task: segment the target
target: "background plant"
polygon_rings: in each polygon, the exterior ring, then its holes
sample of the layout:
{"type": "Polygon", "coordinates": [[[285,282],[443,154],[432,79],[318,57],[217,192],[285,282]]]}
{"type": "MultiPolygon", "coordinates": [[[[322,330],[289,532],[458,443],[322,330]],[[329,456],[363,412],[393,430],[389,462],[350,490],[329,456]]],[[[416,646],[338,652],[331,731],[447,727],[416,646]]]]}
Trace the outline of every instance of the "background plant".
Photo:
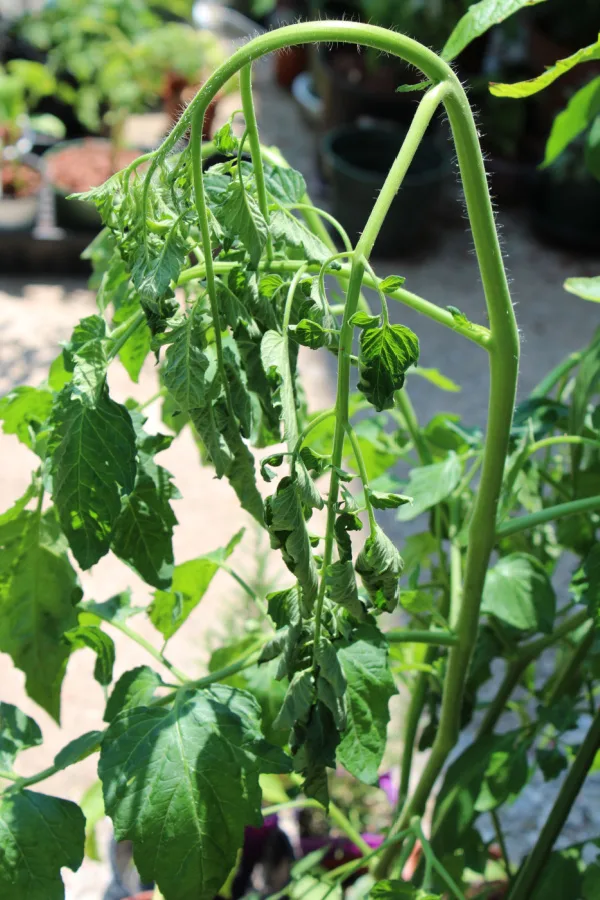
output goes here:
{"type": "MultiPolygon", "coordinates": [[[[150,666],[130,671],[112,687],[105,712],[107,731],[85,734],[62,751],[48,770],[25,780],[12,769],[17,752],[40,741],[38,726],[6,703],[2,708],[2,844],[0,883],[16,897],[61,896],[60,866],[78,867],[83,853],[84,819],[77,805],[29,789],[49,775],[100,749],[99,775],[117,839],[132,839],[137,867],[171,900],[217,894],[235,863],[245,824],[261,823],[261,775],[286,775],[290,805],[322,807],[364,854],[357,862],[323,875],[315,865],[310,884],[334,892],[365,864],[372,870],[363,892],[376,896],[464,895],[469,879],[487,874],[487,850],[475,822],[489,813],[503,845],[499,810],[522,789],[535,763],[550,777],[572,761],[555,809],[509,894],[518,900],[559,882],[554,868],[565,867],[582,897],[598,873],[593,863],[583,877],[580,847],[554,858],[548,877],[549,853],[595,754],[598,726],[594,690],[596,591],[597,430],[594,421],[599,368],[597,342],[549,375],[513,417],[519,346],[477,140],[466,97],[451,69],[431,52],[401,35],[361,24],[320,22],[298,25],[262,36],[240,50],[209,79],[165,143],[89,194],[108,226],[89,250],[98,278],[98,313],[81,321],[41,387],[12,390],[0,407],[4,426],[38,455],[41,463],[27,492],[0,520],[3,555],[0,646],[26,674],[29,695],[58,718],[62,677],[70,653],[83,646],[97,652],[96,678],[110,686],[114,649],[106,626],[126,632],[168,670],[167,682],[150,666]],[[432,81],[357,247],[336,253],[298,173],[260,145],[252,103],[250,61],[263,53],[290,44],[334,38],[400,54],[432,81]],[[111,551],[137,571],[155,592],[146,613],[167,642],[180,627],[243,535],[218,552],[174,566],[172,543],[174,482],[155,457],[175,436],[146,433],[142,406],[112,401],[106,382],[107,367],[118,355],[134,380],[150,351],[159,354],[165,420],[178,431],[192,424],[218,477],[227,477],[245,510],[263,527],[293,577],[287,587],[262,597],[248,584],[261,624],[213,655],[209,674],[195,681],[133,631],[127,619],[135,611],[126,592],[101,603],[82,599],[70,553],[83,570],[111,551]],[[400,276],[378,279],[368,259],[376,234],[429,121],[442,102],[450,119],[488,308],[489,329],[407,291],[400,276]],[[418,338],[408,328],[390,324],[386,297],[403,303],[457,332],[490,358],[491,392],[486,438],[446,416],[421,426],[406,394],[405,377],[418,360],[418,338]],[[373,852],[329,796],[327,772],[340,762],[355,778],[376,787],[395,684],[392,668],[411,686],[398,804],[383,843],[373,852]],[[212,98],[239,68],[246,131],[239,141],[227,124],[214,141],[230,160],[203,172],[202,117],[212,98]],[[336,408],[308,416],[297,372],[297,345],[328,348],[338,359],[336,408]],[[560,546],[576,552],[572,599],[557,604],[551,580],[560,546]],[[429,527],[403,541],[402,556],[383,530],[386,514],[406,521],[430,511],[429,527]],[[479,739],[446,769],[447,760],[471,714],[485,710],[479,739]],[[562,648],[553,678],[540,686],[531,676],[533,662],[552,646],[562,648]],[[505,682],[490,703],[478,693],[496,659],[506,666],[505,682]],[[422,746],[433,746],[415,791],[408,791],[416,733],[422,746]],[[437,778],[445,770],[429,839],[420,820],[437,778]],[[594,718],[581,747],[569,743],[570,725],[582,710],[594,718]],[[400,884],[402,864],[417,841],[423,853],[411,884],[400,884]],[[528,691],[518,703],[519,723],[506,733],[502,719],[519,684],[528,691]],[[412,465],[407,482],[395,485],[381,476],[399,458],[412,465]],[[342,314],[330,305],[327,274],[337,279],[345,295],[342,314]],[[249,444],[261,450],[260,475],[272,493],[263,501],[249,444]],[[405,628],[381,629],[400,601],[406,613],[405,628]],[[376,289],[379,312],[374,314],[361,296],[362,286],[376,289]],[[173,151],[191,124],[192,141],[180,154],[173,151]],[[41,823],[53,822],[48,842],[37,840],[41,823]],[[360,552],[352,545],[361,530],[368,534],[360,552]],[[358,367],[358,391],[352,394],[350,374],[358,367]],[[545,707],[532,719],[531,700],[545,707]],[[327,522],[312,526],[322,508],[327,522]],[[285,691],[276,696],[273,674],[285,691]]],[[[448,378],[429,370],[424,376],[447,388],[448,378]]],[[[594,285],[577,283],[570,289],[593,294],[594,285]]]]}

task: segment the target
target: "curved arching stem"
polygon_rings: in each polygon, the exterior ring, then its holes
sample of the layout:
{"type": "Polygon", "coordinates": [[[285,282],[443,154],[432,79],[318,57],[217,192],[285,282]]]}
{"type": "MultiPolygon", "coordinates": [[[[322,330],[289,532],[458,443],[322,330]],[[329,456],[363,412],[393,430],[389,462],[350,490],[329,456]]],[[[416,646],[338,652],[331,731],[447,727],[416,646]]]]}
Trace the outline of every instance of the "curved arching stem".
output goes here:
{"type": "MultiPolygon", "coordinates": [[[[207,225],[200,144],[204,114],[212,98],[235,73],[268,52],[300,44],[329,41],[359,44],[400,57],[420,69],[434,86],[419,107],[419,112],[440,99],[444,104],[452,131],[487,309],[492,337],[486,343],[490,361],[490,387],[487,430],[480,484],[470,522],[469,542],[465,565],[463,595],[456,625],[457,642],[450,650],[438,733],[420,782],[392,832],[403,831],[422,810],[458,736],[464,686],[476,638],[483,584],[495,538],[495,522],[515,398],[519,353],[519,338],[500,249],[476,128],[466,95],[452,69],[430,50],[410,38],[382,28],[361,23],[321,21],[291,25],[257,37],[235,52],[206,82],[150,165],[146,183],[147,189],[153,170],[192,124],[192,161],[196,203],[201,227],[209,298],[217,306],[209,229],[207,225]]],[[[380,195],[353,259],[348,286],[347,306],[360,289],[364,273],[363,259],[369,255],[382,221],[383,202],[380,195]]],[[[375,873],[382,878],[388,873],[398,850],[394,845],[383,855],[375,873]]],[[[403,147],[392,171],[400,172],[402,154],[407,160],[410,155],[403,147]]],[[[338,386],[346,377],[344,357],[341,353],[338,386]]],[[[343,429],[338,428],[339,441],[343,441],[343,429]]]]}

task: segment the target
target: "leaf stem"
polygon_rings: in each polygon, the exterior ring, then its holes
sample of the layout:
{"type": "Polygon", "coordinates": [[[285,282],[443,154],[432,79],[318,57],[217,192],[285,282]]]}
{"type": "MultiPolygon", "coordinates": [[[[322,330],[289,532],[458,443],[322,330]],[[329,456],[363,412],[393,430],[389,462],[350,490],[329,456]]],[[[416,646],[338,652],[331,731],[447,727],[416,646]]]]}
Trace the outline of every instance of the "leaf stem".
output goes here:
{"type": "Polygon", "coordinates": [[[7,780],[13,782],[17,781],[21,777],[17,775],[19,774],[8,772],[9,771],[0,770],[0,779],[7,780]]]}
{"type": "Polygon", "coordinates": [[[403,418],[419,460],[423,466],[430,465],[433,460],[426,442],[422,435],[414,408],[405,387],[395,393],[395,403],[403,418]]]}
{"type": "Polygon", "coordinates": [[[513,888],[509,895],[509,900],[529,900],[533,895],[535,886],[547,862],[548,857],[560,833],[593,763],[600,744],[600,710],[596,715],[568,773],[535,845],[518,874],[513,888]]]}
{"type": "Polygon", "coordinates": [[[345,255],[352,253],[353,249],[352,243],[346,231],[333,215],[326,211],[312,204],[302,203],[296,203],[284,206],[286,210],[297,210],[302,212],[309,211],[313,212],[326,221],[329,222],[339,235],[344,247],[345,255]]]}
{"type": "Polygon", "coordinates": [[[369,497],[369,480],[360,445],[352,425],[348,422],[346,425],[346,432],[350,441],[364,491],[365,505],[369,521],[371,537],[375,536],[377,525],[371,501],[369,497]]]}
{"type": "Polygon", "coordinates": [[[453,646],[458,642],[458,638],[456,634],[439,630],[433,630],[392,629],[383,633],[389,643],[416,643],[429,644],[437,646],[453,646]]]}
{"type": "Polygon", "coordinates": [[[122,633],[141,647],[157,661],[170,671],[173,676],[183,684],[190,682],[191,680],[173,664],[157,649],[146,639],[123,622],[103,616],[96,608],[93,614],[97,616],[109,625],[122,633]]]}
{"type": "MultiPolygon", "coordinates": [[[[256,184],[259,208],[268,226],[270,216],[259,134],[252,93],[252,64],[248,63],[241,69],[239,83],[242,106],[256,184]]],[[[269,231],[267,239],[266,251],[268,260],[272,259],[273,253],[272,239],[269,231]]]]}
{"type": "Polygon", "coordinates": [[[267,606],[264,601],[250,585],[231,567],[227,563],[214,559],[213,562],[221,569],[232,577],[250,598],[260,612],[262,617],[268,622],[272,631],[276,631],[268,614],[267,606]]]}
{"type": "MultiPolygon", "coordinates": [[[[289,350],[289,329],[292,310],[296,289],[307,267],[301,266],[296,272],[293,277],[288,290],[284,309],[282,325],[283,349],[282,355],[284,371],[282,375],[282,380],[290,385],[290,395],[294,401],[294,408],[289,410],[283,410],[283,417],[284,423],[289,423],[293,428],[292,432],[284,435],[289,451],[292,453],[298,438],[298,424],[295,400],[294,382],[291,369],[289,350]]],[[[282,404],[285,404],[286,392],[282,391],[282,404]]]]}
{"type": "Polygon", "coordinates": [[[499,525],[496,530],[496,538],[503,538],[533,528],[551,521],[555,521],[568,516],[590,512],[600,509],[600,495],[597,495],[546,508],[537,512],[512,518],[499,525]]]}
{"type": "Polygon", "coordinates": [[[112,342],[108,354],[108,360],[110,361],[116,357],[126,342],[137,330],[145,320],[145,315],[143,311],[139,310],[133,314],[110,334],[110,338],[112,342]]]}
{"type": "Polygon", "coordinates": [[[450,890],[457,900],[466,900],[465,896],[446,869],[438,859],[423,832],[419,818],[413,819],[413,829],[421,845],[425,857],[430,866],[437,872],[439,876],[450,890]]]}
{"type": "Polygon", "coordinates": [[[490,812],[490,816],[492,821],[494,830],[500,849],[508,881],[512,883],[512,876],[510,862],[504,834],[498,813],[496,809],[492,809],[490,812]]]}

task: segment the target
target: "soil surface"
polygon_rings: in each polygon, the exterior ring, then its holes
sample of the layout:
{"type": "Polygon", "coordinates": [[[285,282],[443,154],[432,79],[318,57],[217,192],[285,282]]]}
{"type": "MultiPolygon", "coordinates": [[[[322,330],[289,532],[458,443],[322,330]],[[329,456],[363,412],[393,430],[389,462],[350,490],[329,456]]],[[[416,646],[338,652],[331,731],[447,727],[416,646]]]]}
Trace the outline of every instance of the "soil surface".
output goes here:
{"type": "Polygon", "coordinates": [[[133,161],[141,154],[139,150],[126,149],[114,154],[109,142],[95,139],[87,139],[82,142],[68,146],[48,156],[47,163],[47,171],[51,182],[67,193],[84,192],[103,183],[113,174],[133,161]]]}
{"type": "Polygon", "coordinates": [[[41,182],[41,174],[35,169],[23,164],[5,163],[2,167],[1,171],[2,185],[2,195],[6,197],[21,198],[29,197],[35,194],[39,189],[41,182]]]}

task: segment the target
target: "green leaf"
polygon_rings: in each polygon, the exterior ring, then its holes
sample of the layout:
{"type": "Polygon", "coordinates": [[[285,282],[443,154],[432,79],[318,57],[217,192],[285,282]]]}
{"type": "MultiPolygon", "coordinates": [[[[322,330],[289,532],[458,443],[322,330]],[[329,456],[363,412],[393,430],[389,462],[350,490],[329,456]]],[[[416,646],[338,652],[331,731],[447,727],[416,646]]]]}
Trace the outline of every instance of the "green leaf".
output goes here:
{"type": "Polygon", "coordinates": [[[54,766],[60,769],[64,769],[81,761],[99,750],[104,733],[100,731],[90,731],[76,738],[68,743],[54,758],[54,766]]]}
{"type": "Polygon", "coordinates": [[[291,213],[285,210],[276,210],[271,214],[269,226],[271,234],[274,240],[285,244],[301,252],[307,262],[323,263],[330,259],[332,251],[297,218],[291,213]]]}
{"type": "Polygon", "coordinates": [[[226,155],[234,155],[238,152],[239,141],[232,129],[231,121],[227,121],[214,135],[212,140],[217,151],[226,155]]]}
{"type": "Polygon", "coordinates": [[[413,469],[409,472],[409,480],[405,487],[406,494],[412,498],[412,505],[405,505],[397,512],[397,520],[402,521],[410,521],[432,507],[437,505],[450,496],[458,485],[462,472],[462,466],[459,458],[451,452],[443,462],[413,469]]]}
{"type": "Polygon", "coordinates": [[[265,176],[267,191],[279,202],[292,205],[302,202],[307,192],[306,183],[301,173],[288,166],[283,166],[267,163],[265,167],[265,176]]]}
{"type": "Polygon", "coordinates": [[[585,873],[583,883],[583,896],[584,900],[596,900],[600,895],[600,864],[596,862],[588,867],[585,873]]]}
{"type": "Polygon", "coordinates": [[[302,722],[307,718],[315,697],[315,687],[311,671],[296,672],[289,686],[279,713],[274,723],[275,729],[289,729],[296,723],[302,722]]]}
{"type": "Polygon", "coordinates": [[[461,387],[452,380],[440,372],[435,368],[428,368],[418,367],[410,370],[410,374],[419,376],[444,391],[451,392],[461,392],[461,387]]]}
{"type": "Polygon", "coordinates": [[[544,778],[544,781],[552,780],[558,777],[564,770],[568,768],[568,762],[566,756],[556,747],[552,748],[538,748],[536,751],[536,759],[544,778]]]}
{"type": "Polygon", "coordinates": [[[227,546],[211,553],[183,563],[175,567],[170,591],[158,590],[154,592],[153,601],[149,609],[149,616],[153,624],[167,641],[178,630],[202,599],[219,567],[219,562],[224,562],[229,558],[243,537],[243,528],[232,537],[227,546]]]}
{"type": "Polygon", "coordinates": [[[121,512],[115,524],[112,537],[111,548],[115,554],[141,576],[147,584],[160,589],[170,588],[173,573],[174,561],[172,542],[173,529],[177,522],[169,501],[180,496],[171,480],[172,476],[167,470],[154,462],[154,454],[168,448],[172,438],[159,434],[154,436],[146,435],[140,427],[138,433],[138,463],[134,490],[123,498],[121,512]]]}
{"type": "Polygon", "coordinates": [[[567,279],[564,283],[564,288],[571,293],[576,295],[582,299],[594,302],[600,302],[600,276],[586,278],[584,277],[575,277],[567,279]]]}
{"type": "Polygon", "coordinates": [[[64,637],[72,652],[79,649],[89,648],[97,655],[94,671],[94,677],[101,685],[106,686],[112,682],[112,675],[115,659],[115,649],[113,639],[98,627],[93,625],[81,625],[66,632],[64,637]]]}
{"type": "Polygon", "coordinates": [[[359,369],[361,377],[357,387],[375,407],[379,411],[393,408],[395,390],[401,389],[404,383],[406,370],[412,365],[417,363],[419,356],[419,342],[415,334],[407,327],[400,325],[391,325],[384,323],[381,327],[363,329],[360,338],[359,369]]]}
{"type": "Polygon", "coordinates": [[[517,98],[528,97],[547,87],[578,64],[600,59],[600,39],[593,44],[580,49],[569,57],[559,60],[552,66],[548,68],[540,75],[535,78],[513,84],[490,84],[490,91],[495,96],[517,98]]]}
{"type": "Polygon", "coordinates": [[[148,706],[154,697],[156,689],[163,684],[160,675],[148,666],[141,666],[125,672],[117,681],[107,702],[103,718],[105,722],[110,723],[120,712],[140,706],[148,706]]]}
{"type": "Polygon", "coordinates": [[[161,235],[156,247],[152,244],[151,253],[149,244],[142,245],[137,253],[131,271],[131,278],[145,309],[158,316],[163,312],[162,301],[171,298],[173,294],[171,283],[176,283],[182,269],[186,256],[186,240],[177,221],[165,235],[161,235]]]}
{"type": "Polygon", "coordinates": [[[207,401],[207,386],[205,380],[205,374],[210,362],[203,350],[206,343],[204,335],[205,329],[198,314],[194,310],[175,331],[173,343],[167,349],[162,376],[165,386],[172,396],[180,411],[186,413],[193,409],[204,407],[207,401]]]}
{"type": "Polygon", "coordinates": [[[262,497],[257,488],[255,463],[254,458],[248,447],[241,437],[238,424],[229,417],[225,421],[222,433],[232,457],[227,473],[227,477],[237,496],[242,508],[252,515],[261,527],[264,527],[264,506],[262,497]]]}
{"type": "Polygon", "coordinates": [[[367,784],[377,784],[378,770],[385,749],[390,699],[397,691],[388,666],[388,643],[375,625],[363,624],[354,629],[350,642],[345,640],[336,643],[337,653],[347,684],[346,698],[347,702],[347,727],[342,737],[338,750],[338,759],[351,774],[367,784]]]}
{"type": "Polygon", "coordinates": [[[510,16],[522,9],[534,5],[544,0],[481,0],[470,5],[465,13],[455,26],[442,51],[441,55],[444,60],[449,62],[457,57],[471,42],[494,26],[502,22],[510,16]]]}
{"type": "Polygon", "coordinates": [[[76,871],[83,861],[85,834],[85,820],[80,808],[73,802],[25,790],[17,793],[4,794],[0,801],[0,895],[11,900],[64,900],[64,889],[60,872],[62,866],[76,871]]]}
{"type": "Polygon", "coordinates": [[[401,506],[412,503],[412,498],[401,494],[377,491],[368,489],[367,494],[372,506],[377,509],[395,509],[401,506]]]}
{"type": "Polygon", "coordinates": [[[260,708],[250,695],[221,684],[208,690],[183,693],[172,710],[141,707],[123,712],[110,724],[102,749],[99,767],[107,813],[113,820],[116,841],[133,840],[135,864],[144,882],[154,881],[169,900],[211,900],[226,880],[243,842],[245,826],[261,824],[259,774],[289,772],[289,760],[282,752],[265,741],[260,730],[260,708]]]}
{"type": "Polygon", "coordinates": [[[326,573],[326,585],[328,597],[335,603],[345,608],[352,616],[360,621],[365,618],[365,609],[359,598],[354,568],[351,559],[345,561],[339,560],[329,566],[326,573]]]}
{"type": "MultiPolygon", "coordinates": [[[[151,349],[152,334],[147,322],[143,321],[126,341],[119,351],[118,357],[132,380],[137,384],[144,363],[151,349]]],[[[115,313],[113,321],[114,326],[122,324],[140,308],[139,303],[134,298],[134,301],[119,308],[115,313]]]]}
{"type": "Polygon", "coordinates": [[[50,414],[52,406],[52,393],[46,389],[21,386],[14,389],[0,399],[0,418],[3,422],[3,433],[16,435],[20,442],[33,449],[34,445],[34,438],[33,434],[47,419],[50,414]]]}
{"type": "Polygon", "coordinates": [[[380,316],[376,315],[370,315],[362,311],[358,311],[351,316],[350,320],[350,324],[363,329],[377,327],[380,325],[380,316]]]}
{"type": "Polygon", "coordinates": [[[337,697],[341,697],[345,692],[347,685],[345,677],[334,645],[327,638],[321,638],[317,647],[316,654],[316,658],[319,668],[319,673],[332,687],[337,697]]]}
{"type": "Polygon", "coordinates": [[[38,745],[42,744],[42,733],[36,722],[16,707],[8,703],[0,702],[0,769],[10,772],[14,762],[19,752],[38,745]]]}
{"type": "Polygon", "coordinates": [[[593,121],[588,133],[585,148],[585,162],[588,169],[595,179],[600,181],[600,110],[599,113],[593,121]]]}
{"type": "Polygon", "coordinates": [[[270,593],[266,595],[269,616],[270,616],[278,629],[282,628],[288,625],[299,625],[301,620],[300,609],[300,599],[298,586],[295,585],[290,588],[270,593]]]}
{"type": "Polygon", "coordinates": [[[279,388],[284,428],[284,436],[289,448],[293,449],[298,437],[298,429],[293,381],[289,357],[289,349],[287,340],[278,332],[274,330],[268,330],[263,336],[261,342],[261,359],[264,371],[270,383],[279,388]]]}
{"type": "Polygon", "coordinates": [[[410,884],[404,881],[394,880],[379,881],[374,885],[369,892],[369,896],[370,900],[442,900],[441,895],[435,895],[417,888],[410,884]]]}
{"type": "Polygon", "coordinates": [[[112,531],[121,510],[120,489],[127,494],[133,490],[136,471],[136,452],[135,437],[129,413],[124,407],[110,399],[107,390],[103,390],[95,406],[89,407],[73,396],[69,384],[60,394],[52,415],[53,430],[50,441],[53,451],[52,459],[53,495],[63,530],[75,557],[83,569],[91,568],[109,550],[112,531]]]}
{"type": "Polygon", "coordinates": [[[302,607],[304,615],[309,615],[317,596],[319,579],[317,567],[311,551],[310,541],[304,518],[302,506],[295,483],[287,477],[281,480],[274,496],[267,498],[265,509],[265,517],[268,529],[272,539],[272,547],[281,549],[283,558],[288,568],[297,579],[302,591],[302,607]]]}
{"type": "Polygon", "coordinates": [[[63,352],[65,357],[67,369],[72,371],[71,389],[73,397],[78,397],[85,405],[92,406],[96,404],[98,396],[105,382],[108,360],[105,341],[106,335],[106,324],[103,318],[97,315],[91,315],[79,321],[72,333],[70,341],[65,347],[63,352]]]}
{"type": "Polygon", "coordinates": [[[542,167],[547,167],[553,163],[573,140],[581,134],[600,111],[600,77],[597,77],[578,90],[570,99],[566,107],[554,119],[550,135],[546,144],[545,153],[542,167]]]}
{"type": "Polygon", "coordinates": [[[252,267],[256,268],[267,242],[268,228],[264,218],[256,202],[248,193],[236,178],[231,183],[228,188],[222,205],[215,208],[215,214],[226,232],[239,238],[249,255],[252,267]]]}
{"type": "Polygon", "coordinates": [[[75,606],[81,595],[76,575],[66,555],[64,542],[56,537],[56,525],[46,517],[40,518],[38,513],[23,512],[14,524],[18,527],[6,536],[0,534],[0,652],[8,653],[16,666],[25,673],[27,694],[58,721],[60,716],[60,690],[70,650],[62,640],[64,632],[77,626],[75,606]]]}
{"type": "Polygon", "coordinates": [[[548,634],[552,631],[556,609],[556,599],[551,582],[543,566],[536,558],[523,553],[514,553],[500,559],[486,574],[481,611],[494,616],[504,623],[523,631],[541,631],[548,634]]]}
{"type": "Polygon", "coordinates": [[[290,329],[292,336],[298,343],[311,349],[317,349],[324,346],[327,342],[328,338],[328,332],[318,323],[307,319],[303,319],[290,329]]]}
{"type": "Polygon", "coordinates": [[[378,286],[381,291],[386,294],[392,293],[400,288],[405,283],[406,279],[401,276],[390,275],[383,279],[378,286]]]}
{"type": "Polygon", "coordinates": [[[394,545],[378,525],[375,532],[367,539],[363,548],[357,559],[355,567],[372,602],[376,608],[391,612],[396,608],[399,596],[399,578],[403,568],[403,562],[399,552],[394,545]]]}
{"type": "Polygon", "coordinates": [[[99,823],[104,819],[105,815],[104,805],[102,795],[102,786],[100,781],[96,780],[92,784],[84,793],[81,800],[80,805],[86,821],[85,840],[85,856],[90,859],[96,862],[102,862],[102,857],[98,845],[96,833],[96,829],[99,823]]]}
{"type": "Polygon", "coordinates": [[[107,600],[99,603],[92,600],[86,601],[80,604],[79,609],[110,623],[126,623],[127,619],[143,611],[143,607],[135,607],[131,605],[131,590],[126,590],[114,595],[107,600]]]}

